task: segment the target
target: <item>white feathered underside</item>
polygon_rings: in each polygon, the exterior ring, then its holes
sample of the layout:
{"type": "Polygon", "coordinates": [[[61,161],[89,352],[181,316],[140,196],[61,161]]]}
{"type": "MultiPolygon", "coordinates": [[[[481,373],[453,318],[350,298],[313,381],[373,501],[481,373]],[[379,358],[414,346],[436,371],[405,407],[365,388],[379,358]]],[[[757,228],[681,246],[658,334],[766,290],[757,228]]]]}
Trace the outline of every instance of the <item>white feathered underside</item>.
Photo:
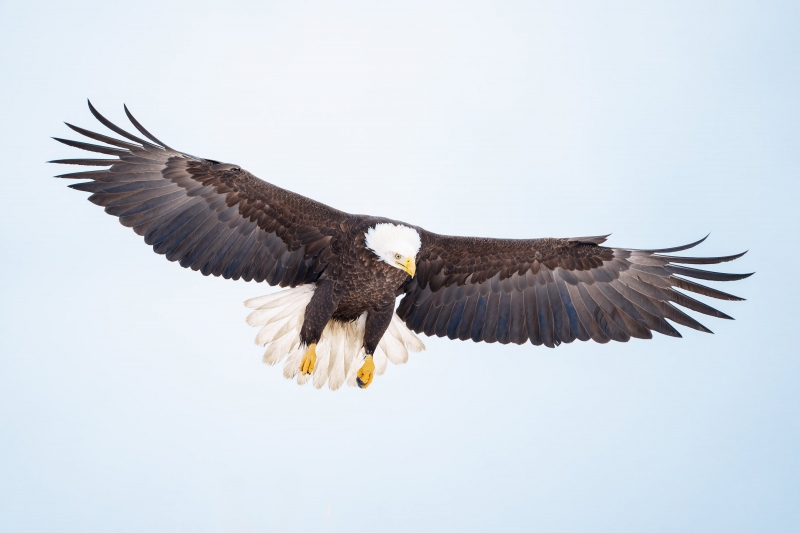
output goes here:
{"type": "MultiPolygon", "coordinates": [[[[311,381],[317,389],[327,384],[331,390],[336,390],[345,382],[351,386],[356,386],[356,374],[365,358],[363,343],[366,312],[357,320],[346,324],[336,321],[329,321],[316,347],[317,360],[313,372],[309,375],[299,373],[299,366],[306,348],[300,344],[300,333],[306,308],[314,292],[314,285],[305,285],[245,301],[245,306],[255,309],[247,318],[247,324],[261,328],[255,339],[256,344],[267,347],[263,359],[264,363],[275,365],[285,359],[284,376],[301,384],[311,381]]],[[[373,355],[376,375],[383,375],[389,363],[404,364],[408,359],[408,353],[424,350],[424,344],[403,322],[397,315],[393,314],[392,321],[373,355]]]]}

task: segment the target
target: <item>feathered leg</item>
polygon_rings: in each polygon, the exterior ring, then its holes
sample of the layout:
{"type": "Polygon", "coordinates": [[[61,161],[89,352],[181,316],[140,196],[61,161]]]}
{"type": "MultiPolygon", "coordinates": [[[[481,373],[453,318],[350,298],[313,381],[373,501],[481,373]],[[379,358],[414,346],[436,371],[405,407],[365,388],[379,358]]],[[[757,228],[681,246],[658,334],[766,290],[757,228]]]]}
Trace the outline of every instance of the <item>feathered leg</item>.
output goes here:
{"type": "Polygon", "coordinates": [[[371,383],[374,377],[375,365],[373,359],[373,355],[381,339],[388,328],[394,313],[394,300],[387,305],[381,308],[369,311],[366,320],[364,338],[365,359],[361,367],[357,373],[357,383],[360,388],[367,388],[371,383]]]}
{"type": "Polygon", "coordinates": [[[314,294],[306,308],[303,325],[300,334],[301,345],[308,347],[300,363],[300,374],[311,374],[316,363],[316,347],[326,326],[331,318],[338,305],[339,297],[335,294],[333,282],[323,282],[317,285],[314,294]]]}

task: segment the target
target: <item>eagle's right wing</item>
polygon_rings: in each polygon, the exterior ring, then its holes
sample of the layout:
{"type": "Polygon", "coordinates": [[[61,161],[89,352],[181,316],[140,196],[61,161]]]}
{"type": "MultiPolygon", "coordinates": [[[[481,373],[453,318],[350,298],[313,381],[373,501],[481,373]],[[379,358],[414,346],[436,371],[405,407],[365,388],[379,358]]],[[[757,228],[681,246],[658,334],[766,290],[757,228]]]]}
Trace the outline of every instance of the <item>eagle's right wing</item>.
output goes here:
{"type": "Polygon", "coordinates": [[[106,145],[98,145],[57,138],[63,144],[113,157],[108,159],[67,159],[52,161],[54,163],[111,167],[101,170],[64,174],[57,177],[90,180],[69,187],[93,193],[88,200],[104,207],[106,212],[117,217],[123,225],[133,228],[158,253],[191,269],[226,278],[265,281],[272,285],[294,286],[316,280],[335,252],[335,239],[350,215],[313,200],[263,181],[237,166],[196,157],[174,150],[153,136],[124,108],[132,123],[150,142],[130,134],[108,121],[89,103],[90,110],[97,119],[111,130],[133,142],[122,141],[68,124],[74,131],[106,145]]]}
{"type": "Polygon", "coordinates": [[[679,333],[667,320],[702,331],[710,330],[672,304],[678,305],[707,315],[730,319],[727,315],[674,289],[680,289],[723,300],[742,300],[738,297],[705,286],[685,278],[721,281],[739,280],[751,275],[719,273],[688,267],[680,264],[715,264],[733,260],[744,254],[721,257],[679,257],[667,254],[691,248],[703,240],[685,246],[656,250],[638,250],[600,246],[606,236],[565,239],[498,239],[444,236],[421,230],[422,243],[415,276],[407,281],[402,291],[406,294],[396,312],[414,332],[454,339],[520,344],[528,341],[550,347],[577,339],[604,342],[653,337],[651,331],[678,337],[679,333]]]}

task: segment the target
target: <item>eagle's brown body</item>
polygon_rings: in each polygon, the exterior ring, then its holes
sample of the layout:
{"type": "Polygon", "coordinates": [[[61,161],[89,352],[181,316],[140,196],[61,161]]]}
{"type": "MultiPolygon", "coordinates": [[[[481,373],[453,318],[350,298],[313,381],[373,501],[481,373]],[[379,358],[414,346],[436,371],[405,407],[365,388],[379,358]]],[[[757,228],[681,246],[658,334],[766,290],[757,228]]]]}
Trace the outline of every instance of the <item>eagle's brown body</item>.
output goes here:
{"type": "Polygon", "coordinates": [[[409,275],[377,259],[376,255],[365,246],[365,234],[369,228],[387,220],[373,217],[352,217],[340,237],[333,239],[331,245],[335,252],[335,257],[316,281],[317,288],[305,315],[301,339],[304,344],[315,343],[330,319],[346,322],[356,321],[365,311],[367,315],[364,343],[367,354],[373,354],[393,315],[397,293],[409,275]]]}

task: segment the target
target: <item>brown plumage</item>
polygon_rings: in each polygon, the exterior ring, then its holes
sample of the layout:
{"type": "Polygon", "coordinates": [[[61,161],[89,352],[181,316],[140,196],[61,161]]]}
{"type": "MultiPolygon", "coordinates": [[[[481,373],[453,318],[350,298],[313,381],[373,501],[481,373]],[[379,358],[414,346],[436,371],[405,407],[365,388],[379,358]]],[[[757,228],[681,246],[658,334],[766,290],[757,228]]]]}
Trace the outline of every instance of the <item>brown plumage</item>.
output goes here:
{"type": "Polygon", "coordinates": [[[369,312],[364,341],[367,354],[371,354],[390,322],[396,296],[404,296],[396,312],[414,332],[463,340],[543,344],[550,347],[575,340],[626,341],[631,337],[650,338],[653,331],[672,336],[681,336],[667,320],[702,331],[710,331],[674,305],[723,319],[730,317],[674,289],[678,288],[717,299],[736,300],[740,298],[699,284],[686,278],[721,281],[739,280],[750,275],[717,273],[680,265],[713,264],[733,260],[744,254],[709,258],[693,258],[665,255],[694,247],[703,240],[684,246],[658,250],[638,250],[602,247],[605,237],[517,240],[444,236],[388,219],[349,214],[263,181],[237,166],[192,156],[170,148],[143,128],[125,108],[127,116],[146,139],[129,134],[106,119],[88,104],[96,119],[128,141],[120,140],[67,124],[75,131],[104,145],[55,139],[70,146],[110,156],[106,159],[66,159],[54,163],[111,167],[103,170],[65,174],[57,177],[90,180],[70,187],[92,193],[89,199],[138,233],[158,253],[204,274],[284,286],[314,283],[318,288],[306,311],[303,343],[314,342],[330,318],[347,322],[369,312]],[[417,231],[421,240],[415,277],[382,262],[364,244],[364,232],[379,223],[403,224],[417,231]]]}

